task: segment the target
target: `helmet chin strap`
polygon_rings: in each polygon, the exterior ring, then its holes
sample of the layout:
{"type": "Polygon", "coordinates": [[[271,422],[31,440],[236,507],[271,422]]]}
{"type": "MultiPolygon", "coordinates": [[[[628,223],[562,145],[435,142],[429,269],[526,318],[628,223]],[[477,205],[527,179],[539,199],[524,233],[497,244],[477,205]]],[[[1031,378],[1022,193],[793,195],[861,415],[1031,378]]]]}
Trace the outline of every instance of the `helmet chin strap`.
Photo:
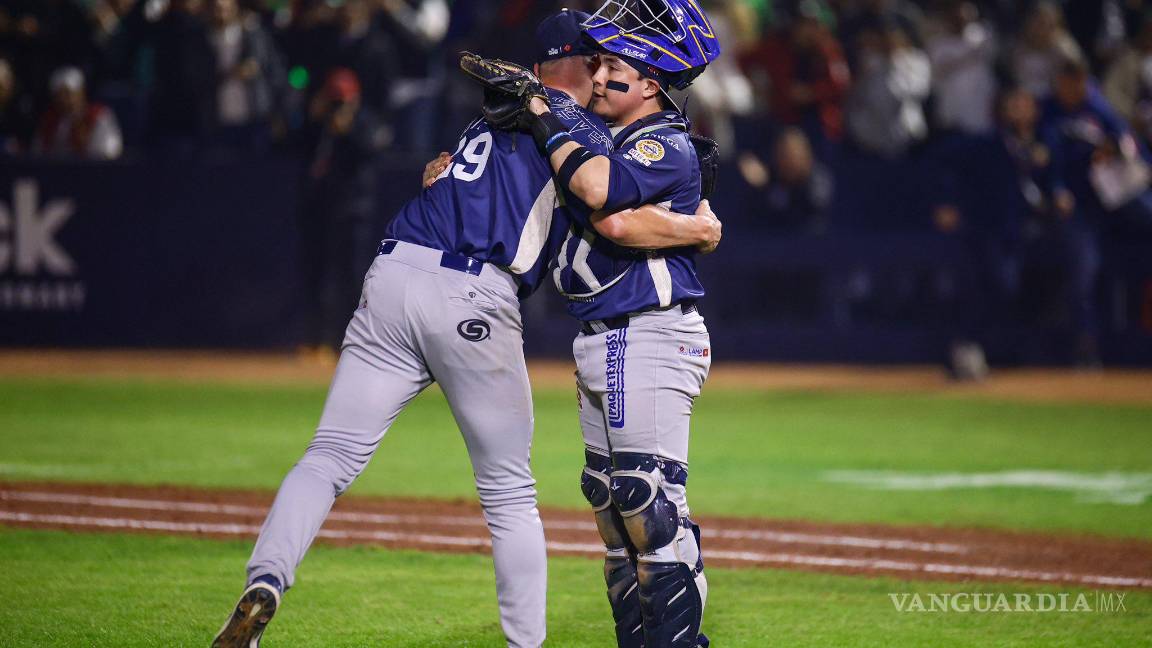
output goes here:
{"type": "Polygon", "coordinates": [[[667,101],[678,114],[684,115],[685,113],[673,98],[667,89],[666,90],[662,85],[660,91],[662,93],[667,101]]]}

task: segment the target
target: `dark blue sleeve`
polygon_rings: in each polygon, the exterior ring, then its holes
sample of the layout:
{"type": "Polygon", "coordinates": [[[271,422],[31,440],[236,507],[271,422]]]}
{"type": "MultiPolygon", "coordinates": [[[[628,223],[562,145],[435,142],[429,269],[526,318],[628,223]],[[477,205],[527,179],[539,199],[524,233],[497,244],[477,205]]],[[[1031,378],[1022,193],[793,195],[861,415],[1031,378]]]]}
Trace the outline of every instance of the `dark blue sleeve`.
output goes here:
{"type": "Polygon", "coordinates": [[[570,135],[578,143],[598,155],[610,155],[614,148],[611,133],[601,118],[562,96],[559,100],[554,100],[553,112],[567,127],[570,135]]]}
{"type": "Polygon", "coordinates": [[[611,165],[608,193],[604,209],[610,211],[641,206],[645,204],[656,204],[669,197],[675,188],[692,181],[691,174],[698,173],[698,166],[694,158],[694,151],[686,138],[672,138],[653,136],[636,140],[610,156],[611,165]]]}
{"type": "Polygon", "coordinates": [[[566,189],[562,189],[561,205],[560,208],[577,224],[586,230],[590,230],[594,229],[591,219],[592,210],[577,197],[566,189]]]}

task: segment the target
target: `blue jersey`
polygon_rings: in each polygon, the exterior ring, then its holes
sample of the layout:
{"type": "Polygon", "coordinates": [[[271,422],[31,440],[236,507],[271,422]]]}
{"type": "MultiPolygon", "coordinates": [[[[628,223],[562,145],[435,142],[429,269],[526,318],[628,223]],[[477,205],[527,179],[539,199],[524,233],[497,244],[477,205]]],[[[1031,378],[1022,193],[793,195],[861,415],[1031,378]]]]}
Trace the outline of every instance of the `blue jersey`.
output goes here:
{"type": "MultiPolygon", "coordinates": [[[[695,272],[695,248],[690,247],[653,251],[638,250],[619,246],[601,237],[578,215],[561,249],[553,276],[557,288],[568,300],[569,313],[583,321],[609,318],[700,298],[705,294],[695,272]]],[[[614,142],[616,151],[611,155],[611,174],[605,211],[611,212],[647,204],[657,204],[680,213],[693,214],[700,203],[700,176],[697,156],[688,134],[688,124],[678,112],[666,111],[639,120],[618,133],[614,142]]]]}
{"type": "MultiPolygon", "coordinates": [[[[570,218],[566,208],[560,208],[551,168],[528,134],[492,130],[482,118],[472,123],[461,137],[452,162],[433,185],[403,207],[386,229],[386,237],[470,257],[504,268],[520,280],[520,297],[530,295],[547,275],[548,268],[569,230],[570,218]]],[[[552,111],[566,124],[575,140],[595,152],[607,155],[612,151],[612,137],[603,122],[562,92],[548,89],[552,111]]]]}

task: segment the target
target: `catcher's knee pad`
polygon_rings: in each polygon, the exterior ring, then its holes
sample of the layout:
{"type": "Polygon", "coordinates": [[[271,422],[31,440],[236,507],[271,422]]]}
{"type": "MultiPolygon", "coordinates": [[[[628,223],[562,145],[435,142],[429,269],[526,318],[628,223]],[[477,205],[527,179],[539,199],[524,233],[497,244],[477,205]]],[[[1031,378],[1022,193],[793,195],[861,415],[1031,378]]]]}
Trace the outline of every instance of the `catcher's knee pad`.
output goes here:
{"type": "Polygon", "coordinates": [[[641,555],[637,565],[637,577],[646,648],[695,648],[708,640],[699,634],[707,595],[707,582],[704,575],[699,542],[699,527],[685,517],[674,542],[653,553],[641,555]]]}
{"type": "Polygon", "coordinates": [[[666,485],[682,489],[687,479],[687,470],[678,463],[664,460],[656,456],[636,453],[614,453],[610,487],[612,503],[621,516],[630,541],[639,553],[653,552],[673,542],[680,527],[680,519],[677,504],[670,500],[666,491],[666,485]]]}
{"type": "Polygon", "coordinates": [[[620,514],[613,508],[610,493],[610,475],[612,468],[610,458],[587,447],[585,452],[586,463],[581,476],[581,490],[593,509],[598,530],[608,550],[624,549],[628,547],[627,532],[624,527],[620,514]]]}

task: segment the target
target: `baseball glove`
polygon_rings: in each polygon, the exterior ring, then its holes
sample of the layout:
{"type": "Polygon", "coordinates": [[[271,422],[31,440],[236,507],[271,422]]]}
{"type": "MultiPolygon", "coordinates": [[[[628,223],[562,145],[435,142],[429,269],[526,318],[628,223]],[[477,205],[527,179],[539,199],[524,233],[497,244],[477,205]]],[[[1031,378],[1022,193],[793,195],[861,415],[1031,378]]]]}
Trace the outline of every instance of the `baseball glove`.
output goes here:
{"type": "Polygon", "coordinates": [[[690,139],[696,151],[701,175],[701,198],[706,199],[712,194],[715,188],[718,173],[719,157],[718,143],[709,138],[697,135],[691,135],[690,139]]]}
{"type": "Polygon", "coordinates": [[[469,76],[483,86],[485,93],[483,112],[486,121],[494,128],[502,130],[522,130],[527,128],[528,105],[533,97],[538,97],[548,103],[548,98],[542,83],[530,70],[516,64],[496,59],[490,59],[468,52],[462,52],[460,59],[460,67],[469,76]]]}

